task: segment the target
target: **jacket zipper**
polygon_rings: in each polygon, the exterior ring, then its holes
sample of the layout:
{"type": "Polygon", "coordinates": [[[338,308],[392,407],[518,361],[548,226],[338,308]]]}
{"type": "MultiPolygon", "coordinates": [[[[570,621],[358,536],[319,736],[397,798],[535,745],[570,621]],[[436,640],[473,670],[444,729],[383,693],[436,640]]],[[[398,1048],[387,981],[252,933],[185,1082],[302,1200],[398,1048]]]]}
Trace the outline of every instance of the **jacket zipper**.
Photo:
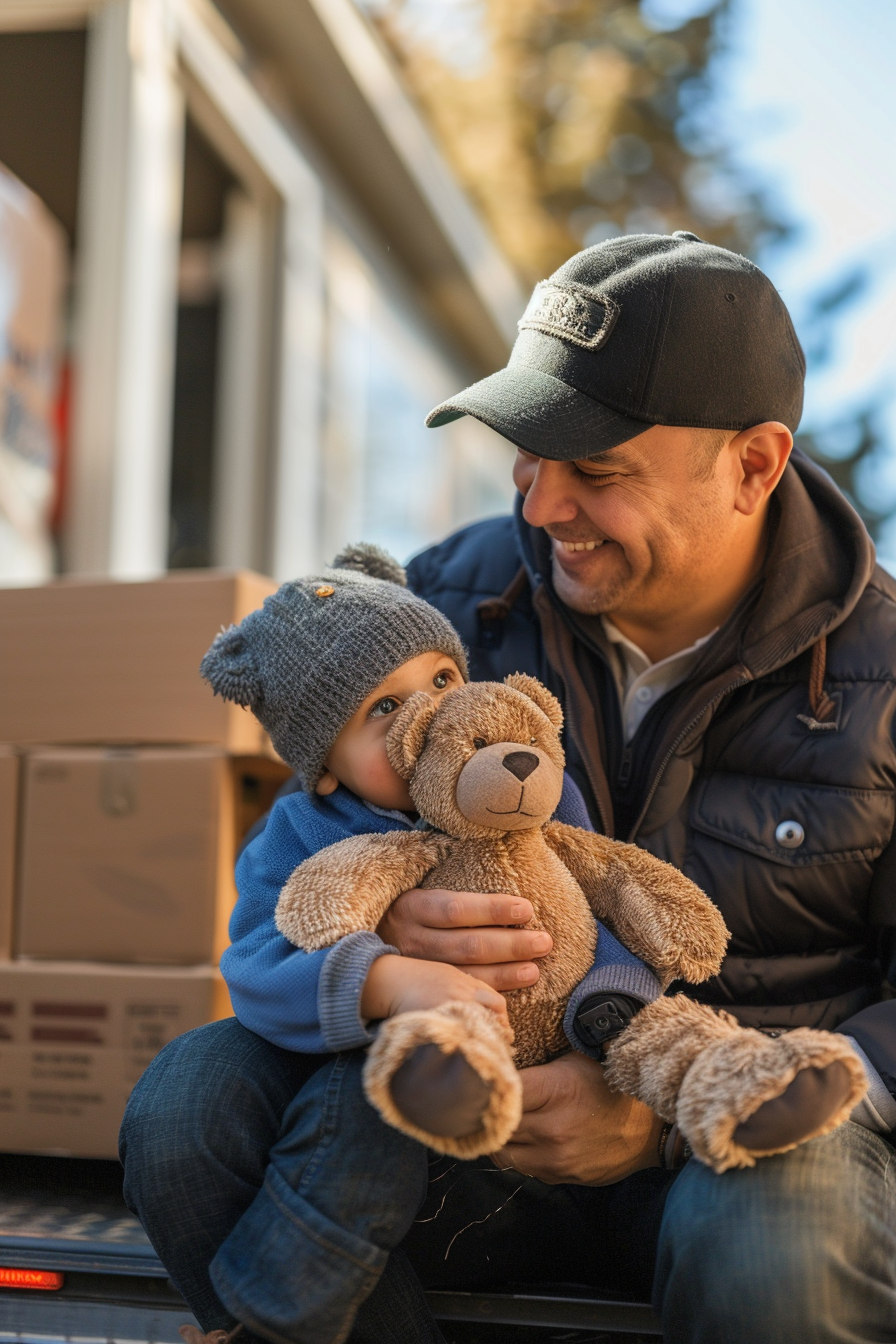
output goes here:
{"type": "Polygon", "coordinates": [[[716,707],[724,698],[738,689],[750,683],[754,678],[745,671],[741,676],[717,693],[691,720],[676,737],[665,754],[654,776],[638,817],[629,837],[629,843],[633,843],[652,801],[666,768],[680,746],[708,712],[716,707]]]}

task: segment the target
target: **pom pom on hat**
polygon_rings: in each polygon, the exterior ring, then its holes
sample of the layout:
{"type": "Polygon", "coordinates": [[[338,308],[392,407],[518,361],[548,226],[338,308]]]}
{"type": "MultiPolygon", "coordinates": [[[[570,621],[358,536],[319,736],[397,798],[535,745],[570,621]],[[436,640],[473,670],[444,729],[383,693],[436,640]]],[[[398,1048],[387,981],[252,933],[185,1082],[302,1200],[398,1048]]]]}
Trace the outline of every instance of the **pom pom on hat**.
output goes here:
{"type": "Polygon", "coordinates": [[[370,577],[394,583],[402,587],[407,587],[407,580],[404,568],[387,552],[374,544],[362,542],[345,547],[333,561],[330,567],[336,569],[349,570],[365,574],[370,577]]]}

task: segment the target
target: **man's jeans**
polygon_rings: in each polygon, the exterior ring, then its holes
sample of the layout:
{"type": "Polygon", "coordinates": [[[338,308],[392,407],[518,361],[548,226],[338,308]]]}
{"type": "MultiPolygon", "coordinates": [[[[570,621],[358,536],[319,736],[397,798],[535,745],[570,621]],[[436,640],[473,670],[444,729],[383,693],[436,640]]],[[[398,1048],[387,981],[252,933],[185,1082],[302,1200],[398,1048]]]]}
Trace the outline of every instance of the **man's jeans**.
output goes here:
{"type": "Polygon", "coordinates": [[[380,1122],[360,1093],[361,1051],[335,1057],[303,1057],[272,1046],[229,1019],[180,1037],[158,1056],[133,1093],[122,1129],[125,1194],[204,1329],[230,1328],[238,1319],[261,1337],[285,1343],[342,1341],[358,1309],[350,1344],[444,1344],[420,1288],[569,1282],[643,1298],[653,1289],[669,1344],[809,1344],[896,1339],[896,1201],[893,1151],[883,1140],[853,1125],[748,1171],[716,1176],[693,1160],[676,1179],[654,1168],[609,1187],[548,1186],[489,1164],[438,1159],[380,1122]]]}

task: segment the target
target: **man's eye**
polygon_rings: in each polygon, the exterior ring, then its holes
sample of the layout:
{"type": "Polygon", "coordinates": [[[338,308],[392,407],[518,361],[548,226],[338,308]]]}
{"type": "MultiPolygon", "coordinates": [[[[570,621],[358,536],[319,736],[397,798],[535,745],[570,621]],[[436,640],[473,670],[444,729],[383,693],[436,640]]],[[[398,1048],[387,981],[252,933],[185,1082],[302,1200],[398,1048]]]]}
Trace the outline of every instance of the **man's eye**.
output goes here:
{"type": "Polygon", "coordinates": [[[575,474],[578,478],[585,481],[591,486],[599,488],[602,486],[610,484],[619,479],[621,473],[617,472],[610,472],[598,473],[590,472],[581,468],[576,463],[571,463],[575,474]]]}
{"type": "Polygon", "coordinates": [[[400,701],[393,697],[384,697],[372,707],[369,713],[369,717],[373,718],[387,716],[395,713],[400,706],[400,701]]]}
{"type": "Polygon", "coordinates": [[[447,671],[443,671],[436,674],[433,679],[433,685],[438,689],[444,689],[449,683],[450,675],[447,671]]]}
{"type": "Polygon", "coordinates": [[[478,737],[473,738],[473,745],[476,750],[481,750],[487,746],[486,738],[478,737]]]}

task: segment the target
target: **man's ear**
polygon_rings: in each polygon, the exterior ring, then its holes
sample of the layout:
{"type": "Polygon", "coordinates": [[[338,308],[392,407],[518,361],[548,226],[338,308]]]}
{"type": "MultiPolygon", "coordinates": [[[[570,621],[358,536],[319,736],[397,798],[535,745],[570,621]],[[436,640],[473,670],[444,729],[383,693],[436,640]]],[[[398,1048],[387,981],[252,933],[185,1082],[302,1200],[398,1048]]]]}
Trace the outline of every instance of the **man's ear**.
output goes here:
{"type": "Polygon", "coordinates": [[[437,708],[435,702],[424,692],[416,692],[407,700],[398,713],[386,737],[386,749],[390,764],[401,778],[408,781],[413,777],[419,756],[424,746],[428,730],[437,708]]]}
{"type": "Polygon", "coordinates": [[[520,692],[534,702],[544,713],[558,733],[562,729],[564,718],[562,709],[558,700],[541,682],[528,674],[517,672],[505,677],[504,684],[520,692]]]}
{"type": "Polygon", "coordinates": [[[728,445],[737,453],[741,477],[735,500],[735,509],[746,516],[752,515],[764,505],[778,484],[787,464],[793,444],[793,437],[789,429],[780,422],[765,422],[737,434],[728,445]]]}

